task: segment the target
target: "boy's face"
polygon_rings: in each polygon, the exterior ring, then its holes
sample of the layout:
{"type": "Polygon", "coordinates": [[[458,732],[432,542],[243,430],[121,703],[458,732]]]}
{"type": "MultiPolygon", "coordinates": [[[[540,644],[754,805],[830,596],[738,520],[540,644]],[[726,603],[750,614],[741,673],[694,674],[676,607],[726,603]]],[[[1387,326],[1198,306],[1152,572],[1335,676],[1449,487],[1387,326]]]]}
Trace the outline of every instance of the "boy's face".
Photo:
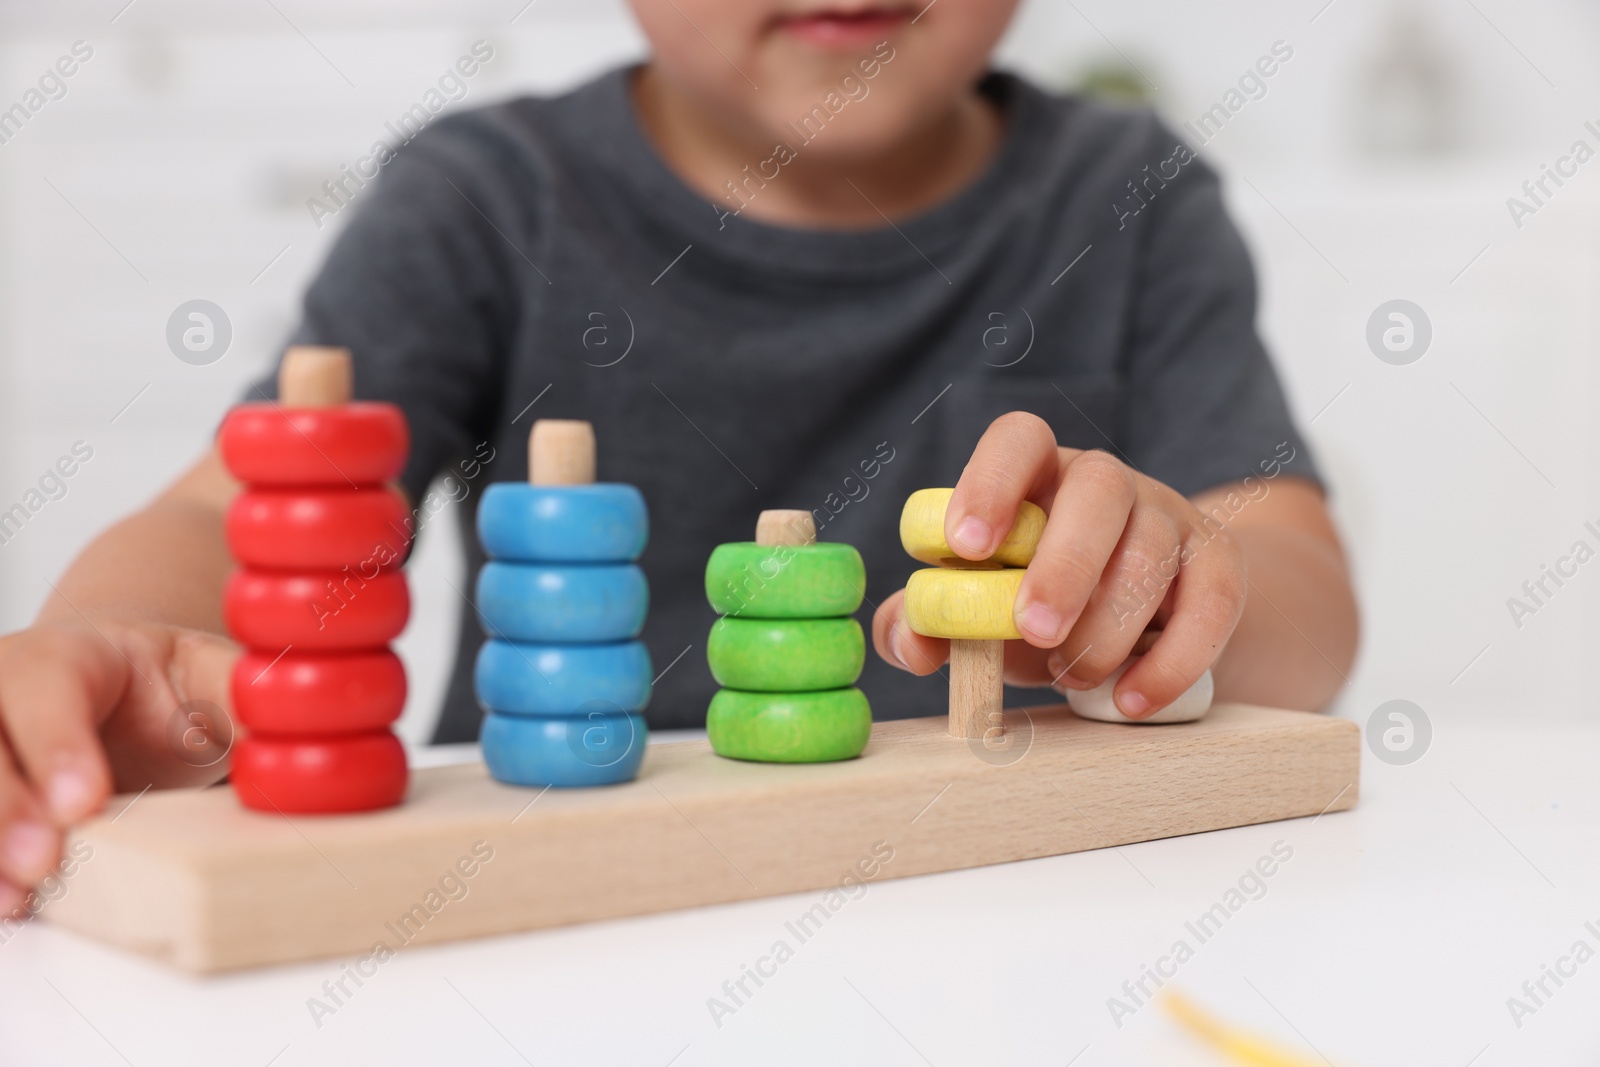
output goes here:
{"type": "Polygon", "coordinates": [[[843,158],[878,151],[948,113],[952,103],[971,88],[1013,14],[1018,0],[916,0],[904,6],[891,0],[629,0],[653,51],[653,66],[697,107],[746,138],[786,143],[800,153],[843,158]]]}

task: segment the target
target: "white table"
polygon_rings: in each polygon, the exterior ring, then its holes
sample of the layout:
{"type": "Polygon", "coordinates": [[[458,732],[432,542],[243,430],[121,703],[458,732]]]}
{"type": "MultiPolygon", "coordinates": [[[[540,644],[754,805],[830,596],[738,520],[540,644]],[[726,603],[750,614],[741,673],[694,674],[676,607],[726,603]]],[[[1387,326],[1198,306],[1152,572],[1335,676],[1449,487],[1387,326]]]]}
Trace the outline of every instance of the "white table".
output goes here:
{"type": "Polygon", "coordinates": [[[1195,950],[1171,982],[1219,1017],[1343,1067],[1600,1063],[1600,958],[1588,961],[1517,1028],[1505,1002],[1582,939],[1600,952],[1600,875],[1595,843],[1600,821],[1600,728],[1465,727],[1441,721],[1422,761],[1396,768],[1365,757],[1362,803],[1345,813],[962,872],[872,883],[802,944],[785,926],[822,897],[810,894],[401,952],[317,1025],[306,1003],[342,972],[336,960],[198,980],[37,922],[0,946],[0,1063],[97,1065],[504,1064],[930,1064],[1219,1065],[1225,1062],[1179,1029],[1155,1004],[1114,1025],[1107,1001],[1182,938],[1195,950]],[[1294,853],[1204,944],[1187,928],[1279,841],[1294,853]],[[719,1026],[708,1006],[781,938],[794,953],[719,1026]]]}

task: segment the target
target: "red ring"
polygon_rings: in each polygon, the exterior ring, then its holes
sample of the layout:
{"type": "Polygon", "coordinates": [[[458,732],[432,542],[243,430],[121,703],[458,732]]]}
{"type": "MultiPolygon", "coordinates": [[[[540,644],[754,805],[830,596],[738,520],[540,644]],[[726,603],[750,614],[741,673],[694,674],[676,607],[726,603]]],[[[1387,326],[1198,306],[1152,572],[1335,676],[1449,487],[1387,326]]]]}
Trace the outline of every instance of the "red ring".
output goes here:
{"type": "Polygon", "coordinates": [[[403,799],[408,781],[404,748],[395,736],[386,730],[327,738],[249,736],[240,740],[231,752],[230,779],[241,804],[249,808],[272,813],[333,813],[362,811],[394,806],[403,799]]]}
{"type": "Polygon", "coordinates": [[[294,574],[249,570],[234,571],[225,588],[223,610],[229,633],[246,646],[276,655],[289,645],[301,651],[373,649],[386,645],[403,630],[409,614],[409,596],[404,575],[396,571],[368,575],[350,569],[294,574]]]}
{"type": "Polygon", "coordinates": [[[409,449],[409,432],[401,409],[389,403],[360,402],[324,408],[284,408],[272,403],[246,403],[231,409],[223,423],[217,440],[225,463],[232,476],[248,484],[342,486],[376,484],[394,480],[403,469],[409,449]]]}
{"type": "Polygon", "coordinates": [[[278,657],[263,651],[247,651],[236,663],[230,685],[236,719],[253,734],[285,735],[313,735],[370,731],[385,728],[398,719],[406,703],[407,683],[403,664],[391,650],[347,653],[289,653],[278,657]]]}
{"type": "Polygon", "coordinates": [[[246,567],[293,570],[336,570],[347,565],[362,574],[374,568],[395,569],[403,563],[410,541],[407,506],[397,492],[389,488],[337,489],[312,489],[252,488],[237,496],[227,511],[225,531],[228,545],[235,559],[246,567]]]}

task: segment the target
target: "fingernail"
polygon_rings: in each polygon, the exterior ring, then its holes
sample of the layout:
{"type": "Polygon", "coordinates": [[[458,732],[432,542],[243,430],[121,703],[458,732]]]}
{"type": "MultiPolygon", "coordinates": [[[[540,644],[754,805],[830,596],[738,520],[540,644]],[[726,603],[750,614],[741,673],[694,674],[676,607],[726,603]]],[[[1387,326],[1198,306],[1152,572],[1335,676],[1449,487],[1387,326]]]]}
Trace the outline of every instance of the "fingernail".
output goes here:
{"type": "Polygon", "coordinates": [[[1093,687],[1089,684],[1066,673],[1069,665],[1064,656],[1058,652],[1054,652],[1048,657],[1046,665],[1052,680],[1052,687],[1079,690],[1085,690],[1093,687]]]}
{"type": "Polygon", "coordinates": [[[42,874],[51,864],[54,845],[54,835],[48,828],[31,821],[23,821],[14,824],[5,835],[3,849],[8,865],[12,873],[22,876],[42,874]]]}
{"type": "Polygon", "coordinates": [[[1019,615],[1018,621],[1022,628],[1042,640],[1053,642],[1058,639],[1061,622],[1059,615],[1046,604],[1037,602],[1027,606],[1019,615]]]}
{"type": "Polygon", "coordinates": [[[992,529],[989,524],[974,516],[969,516],[961,521],[954,533],[952,547],[973,554],[987,554],[992,538],[992,529]]]}
{"type": "Polygon", "coordinates": [[[79,771],[61,770],[52,775],[49,781],[47,795],[52,812],[58,821],[65,823],[72,822],[85,814],[91,802],[90,786],[86,778],[79,771]]]}
{"type": "Polygon", "coordinates": [[[1052,680],[1051,685],[1059,685],[1065,673],[1066,664],[1059,652],[1053,652],[1047,657],[1046,668],[1052,680]]]}
{"type": "Polygon", "coordinates": [[[890,634],[890,651],[901,666],[909,671],[910,667],[906,652],[906,639],[900,624],[896,624],[890,634]]]}
{"type": "Polygon", "coordinates": [[[1128,691],[1114,697],[1115,702],[1121,712],[1129,718],[1139,718],[1149,709],[1150,703],[1144,695],[1136,691],[1128,691]]]}

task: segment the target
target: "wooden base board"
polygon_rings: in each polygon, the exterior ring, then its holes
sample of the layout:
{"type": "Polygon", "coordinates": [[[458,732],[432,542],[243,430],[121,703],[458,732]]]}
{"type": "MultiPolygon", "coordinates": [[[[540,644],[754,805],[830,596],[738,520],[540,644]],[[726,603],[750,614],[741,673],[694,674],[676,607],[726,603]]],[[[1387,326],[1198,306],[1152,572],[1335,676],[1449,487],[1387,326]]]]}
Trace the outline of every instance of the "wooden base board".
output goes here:
{"type": "Polygon", "coordinates": [[[1201,722],[1161,726],[1113,725],[1077,719],[1064,706],[1006,713],[1009,750],[948,736],[945,716],[877,724],[864,757],[830,765],[767,765],[721,759],[703,741],[654,746],[636,782],[591,790],[527,790],[496,784],[479,763],[419,771],[403,807],[366,815],[281,817],[246,811],[226,787],[122,797],[72,836],[80,861],[63,896],[43,910],[48,920],[195,971],[213,971],[400,947],[755,898],[1074,852],[1350,808],[1358,796],[1360,734],[1351,721],[1257,707],[1221,704],[1201,722]]]}

